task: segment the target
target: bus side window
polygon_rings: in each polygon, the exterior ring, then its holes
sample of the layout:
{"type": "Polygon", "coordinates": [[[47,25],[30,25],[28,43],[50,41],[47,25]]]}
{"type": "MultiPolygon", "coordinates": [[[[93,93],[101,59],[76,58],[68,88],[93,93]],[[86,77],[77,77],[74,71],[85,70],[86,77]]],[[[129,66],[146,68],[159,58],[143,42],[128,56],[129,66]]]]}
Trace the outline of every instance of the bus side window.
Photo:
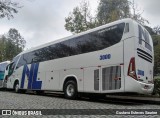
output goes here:
{"type": "Polygon", "coordinates": [[[129,23],[126,23],[124,33],[130,32],[129,31],[129,23]]]}

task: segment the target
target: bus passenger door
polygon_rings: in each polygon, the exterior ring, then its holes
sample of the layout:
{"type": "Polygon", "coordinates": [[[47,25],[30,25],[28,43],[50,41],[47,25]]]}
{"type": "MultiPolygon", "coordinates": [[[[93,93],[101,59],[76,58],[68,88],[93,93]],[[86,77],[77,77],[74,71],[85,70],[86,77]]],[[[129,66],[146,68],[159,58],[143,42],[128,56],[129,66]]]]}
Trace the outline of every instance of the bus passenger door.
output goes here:
{"type": "Polygon", "coordinates": [[[7,88],[13,88],[13,81],[14,83],[13,79],[14,75],[13,76],[14,71],[13,73],[13,66],[12,68],[13,63],[13,62],[9,64],[8,67],[8,68],[5,73],[7,75],[4,75],[8,77],[7,80],[7,88]]]}

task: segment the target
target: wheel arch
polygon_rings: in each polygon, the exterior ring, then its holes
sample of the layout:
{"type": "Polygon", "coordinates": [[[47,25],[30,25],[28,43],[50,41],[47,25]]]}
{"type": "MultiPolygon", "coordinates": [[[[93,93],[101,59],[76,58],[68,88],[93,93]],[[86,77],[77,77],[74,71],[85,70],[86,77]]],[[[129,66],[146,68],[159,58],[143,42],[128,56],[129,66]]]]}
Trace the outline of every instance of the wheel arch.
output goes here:
{"type": "Polygon", "coordinates": [[[13,90],[14,88],[16,83],[18,82],[20,85],[19,80],[20,79],[15,79],[13,86],[13,90]]]}
{"type": "Polygon", "coordinates": [[[72,80],[76,82],[77,86],[77,92],[78,90],[78,84],[77,77],[74,75],[69,75],[65,77],[63,82],[63,86],[62,90],[64,91],[64,87],[67,81],[72,80]]]}

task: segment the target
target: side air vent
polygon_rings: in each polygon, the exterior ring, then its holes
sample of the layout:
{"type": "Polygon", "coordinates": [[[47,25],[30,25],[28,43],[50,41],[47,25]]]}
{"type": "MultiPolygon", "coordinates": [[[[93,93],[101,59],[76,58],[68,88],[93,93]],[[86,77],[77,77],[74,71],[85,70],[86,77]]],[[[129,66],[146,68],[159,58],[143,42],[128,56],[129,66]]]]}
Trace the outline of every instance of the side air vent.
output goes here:
{"type": "Polygon", "coordinates": [[[148,53],[144,51],[141,49],[137,48],[137,52],[138,56],[147,61],[151,63],[152,63],[152,61],[153,57],[148,53]]]}
{"type": "Polygon", "coordinates": [[[110,66],[112,67],[107,67],[102,69],[102,90],[114,90],[122,88],[121,87],[121,66],[110,66]]]}

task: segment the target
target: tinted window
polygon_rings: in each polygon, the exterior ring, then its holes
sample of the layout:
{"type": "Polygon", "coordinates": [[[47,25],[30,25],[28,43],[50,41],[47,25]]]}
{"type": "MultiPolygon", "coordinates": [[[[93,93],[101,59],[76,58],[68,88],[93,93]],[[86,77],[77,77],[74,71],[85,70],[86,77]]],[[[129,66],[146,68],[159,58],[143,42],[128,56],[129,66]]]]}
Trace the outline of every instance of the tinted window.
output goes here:
{"type": "Polygon", "coordinates": [[[28,60],[27,55],[29,54],[23,54],[20,58],[19,60],[16,68],[18,68],[23,65],[27,64],[27,58],[28,60]]]}
{"type": "MultiPolygon", "coordinates": [[[[14,60],[12,61],[13,63],[11,68],[14,69],[20,56],[18,56],[12,59],[14,60]]],[[[16,69],[18,68],[17,66],[16,69]]]]}
{"type": "Polygon", "coordinates": [[[140,26],[138,26],[139,31],[138,29],[139,33],[139,44],[143,45],[142,44],[142,41],[145,42],[145,47],[151,51],[152,51],[152,48],[150,44],[149,38],[149,34],[146,30],[142,30],[144,29],[140,26]]]}
{"type": "Polygon", "coordinates": [[[27,63],[28,64],[45,61],[54,59],[66,57],[76,55],[94,51],[101,50],[105,48],[109,47],[117,43],[121,40],[123,34],[125,23],[120,23],[122,24],[119,24],[109,27],[93,32],[86,34],[82,36],[77,37],[55,44],[49,46],[44,48],[39,49],[35,51],[24,54],[22,58],[20,60],[18,67],[27,63]]]}
{"type": "MultiPolygon", "coordinates": [[[[98,44],[99,45],[98,48],[103,49],[111,46],[119,42],[121,39],[122,38],[124,29],[125,23],[120,23],[122,24],[115,25],[104,29],[97,32],[94,32],[96,33],[92,35],[96,38],[94,39],[97,40],[98,44]]],[[[95,44],[96,46],[97,44],[97,43],[95,44]]]]}
{"type": "Polygon", "coordinates": [[[0,72],[4,72],[6,67],[8,64],[7,63],[3,63],[1,64],[0,65],[0,72]]]}
{"type": "Polygon", "coordinates": [[[125,24],[123,23],[116,25],[103,29],[88,34],[82,35],[84,36],[77,37],[73,39],[70,39],[70,45],[73,50],[74,50],[74,54],[72,55],[77,54],[79,54],[95,51],[103,49],[111,46],[117,43],[121,40],[123,33],[125,24]]]}

